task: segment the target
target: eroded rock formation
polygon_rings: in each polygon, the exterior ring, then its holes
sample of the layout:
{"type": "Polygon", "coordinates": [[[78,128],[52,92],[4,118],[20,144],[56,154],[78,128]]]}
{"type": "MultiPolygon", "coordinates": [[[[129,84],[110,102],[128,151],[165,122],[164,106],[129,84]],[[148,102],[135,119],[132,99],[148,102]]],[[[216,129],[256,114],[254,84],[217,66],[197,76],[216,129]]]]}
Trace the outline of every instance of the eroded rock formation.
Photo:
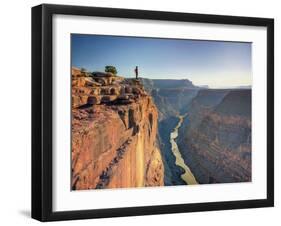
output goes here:
{"type": "Polygon", "coordinates": [[[251,181],[251,90],[204,90],[203,92],[199,91],[198,96],[193,101],[190,107],[188,124],[181,132],[181,137],[179,144],[183,157],[200,183],[217,183],[240,182],[246,182],[251,181]]]}
{"type": "Polygon", "coordinates": [[[156,138],[158,123],[157,124],[158,115],[156,107],[151,97],[144,91],[142,86],[132,80],[125,80],[121,77],[105,76],[102,73],[95,77],[80,76],[79,72],[73,70],[72,89],[72,190],[103,188],[120,188],[150,186],[159,186],[164,185],[164,167],[156,138]]]}

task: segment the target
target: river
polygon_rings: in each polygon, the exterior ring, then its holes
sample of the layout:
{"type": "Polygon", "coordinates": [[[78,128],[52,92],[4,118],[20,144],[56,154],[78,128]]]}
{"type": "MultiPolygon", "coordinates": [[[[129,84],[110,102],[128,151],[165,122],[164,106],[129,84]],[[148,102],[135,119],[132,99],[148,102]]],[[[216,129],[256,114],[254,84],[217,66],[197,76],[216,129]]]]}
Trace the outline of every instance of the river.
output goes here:
{"type": "Polygon", "coordinates": [[[190,185],[194,184],[198,184],[198,183],[195,178],[189,167],[186,165],[182,157],[177,144],[176,141],[177,136],[178,138],[178,130],[181,126],[185,117],[188,115],[187,114],[183,115],[178,115],[179,121],[177,125],[171,133],[170,136],[170,142],[172,147],[172,151],[175,157],[176,157],[176,161],[175,164],[180,167],[184,170],[184,172],[181,176],[181,177],[186,183],[186,184],[190,185]]]}

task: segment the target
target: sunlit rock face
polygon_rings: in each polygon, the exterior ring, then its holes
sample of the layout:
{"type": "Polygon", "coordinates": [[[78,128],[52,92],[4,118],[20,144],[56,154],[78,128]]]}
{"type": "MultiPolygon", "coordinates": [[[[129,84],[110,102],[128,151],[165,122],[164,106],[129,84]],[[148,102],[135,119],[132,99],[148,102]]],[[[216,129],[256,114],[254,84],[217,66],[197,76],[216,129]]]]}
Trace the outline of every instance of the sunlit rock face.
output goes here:
{"type": "MultiPolygon", "coordinates": [[[[151,186],[160,186],[164,185],[164,167],[158,144],[156,137],[158,128],[158,112],[151,97],[144,91],[142,86],[139,82],[131,80],[125,80],[121,77],[112,77],[108,76],[106,81],[102,81],[92,77],[79,77],[77,72],[72,81],[83,80],[89,81],[89,83],[73,82],[72,87],[72,190],[111,188],[121,188],[151,186]]],[[[100,74],[98,78],[103,78],[100,74]]]]}
{"type": "Polygon", "coordinates": [[[251,94],[251,90],[220,90],[210,98],[210,92],[206,89],[203,94],[198,93],[198,99],[195,98],[190,106],[189,119],[184,130],[181,131],[181,137],[179,145],[185,160],[188,164],[196,178],[201,183],[217,183],[246,182],[251,181],[251,94]]]}

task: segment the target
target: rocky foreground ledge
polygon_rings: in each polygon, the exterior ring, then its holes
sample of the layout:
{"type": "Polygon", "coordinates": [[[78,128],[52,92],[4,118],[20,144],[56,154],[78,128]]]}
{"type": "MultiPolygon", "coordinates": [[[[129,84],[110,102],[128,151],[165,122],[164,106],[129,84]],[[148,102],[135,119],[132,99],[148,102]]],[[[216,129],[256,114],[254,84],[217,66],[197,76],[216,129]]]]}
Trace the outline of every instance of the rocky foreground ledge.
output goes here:
{"type": "Polygon", "coordinates": [[[89,75],[86,73],[79,72],[79,69],[72,68],[72,103],[74,108],[81,107],[86,104],[90,105],[109,104],[129,104],[134,102],[141,96],[147,95],[144,90],[144,89],[139,80],[133,79],[126,79],[123,77],[115,75],[111,73],[107,73],[99,72],[93,73],[93,75],[89,75]]]}
{"type": "Polygon", "coordinates": [[[158,116],[157,109],[153,102],[152,98],[145,92],[142,85],[138,80],[128,79],[109,73],[95,73],[90,76],[76,68],[72,68],[72,190],[111,188],[120,188],[150,186],[159,186],[164,185],[164,167],[156,137],[157,133],[157,122],[158,116]]]}

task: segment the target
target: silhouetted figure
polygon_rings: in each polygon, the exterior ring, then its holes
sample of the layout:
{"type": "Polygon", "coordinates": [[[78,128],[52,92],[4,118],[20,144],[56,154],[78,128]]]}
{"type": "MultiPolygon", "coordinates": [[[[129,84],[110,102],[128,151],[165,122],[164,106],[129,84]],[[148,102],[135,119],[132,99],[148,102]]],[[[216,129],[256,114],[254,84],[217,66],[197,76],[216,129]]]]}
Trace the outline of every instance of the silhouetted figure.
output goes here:
{"type": "Polygon", "coordinates": [[[136,80],[138,80],[138,66],[136,66],[135,70],[136,80]]]}

